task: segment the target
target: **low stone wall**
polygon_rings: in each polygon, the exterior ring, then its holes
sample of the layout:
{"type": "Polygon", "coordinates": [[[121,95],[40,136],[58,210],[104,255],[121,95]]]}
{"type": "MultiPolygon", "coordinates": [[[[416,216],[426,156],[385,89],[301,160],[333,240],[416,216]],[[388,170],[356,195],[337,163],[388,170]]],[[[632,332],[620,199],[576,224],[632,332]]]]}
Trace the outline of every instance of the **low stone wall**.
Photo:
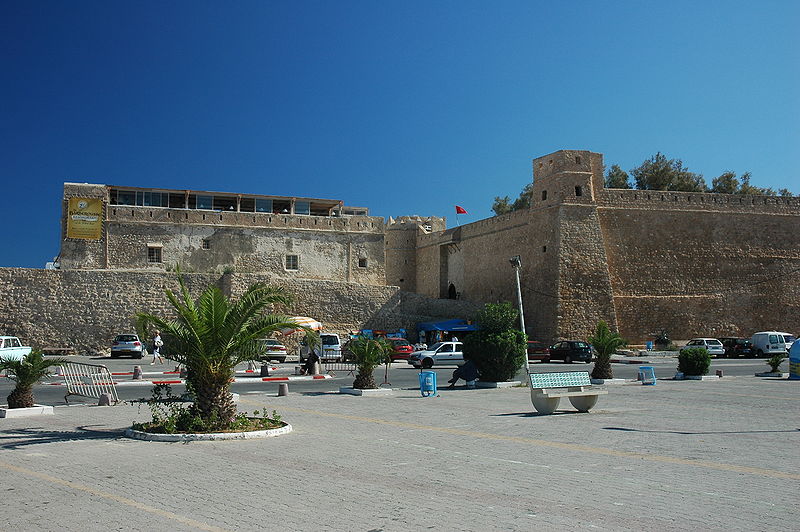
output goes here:
{"type": "MultiPolygon", "coordinates": [[[[165,289],[179,289],[175,273],[96,270],[48,270],[17,268],[0,268],[0,334],[19,336],[24,343],[39,348],[53,346],[73,346],[81,353],[106,352],[115,334],[133,330],[133,316],[140,311],[161,314],[171,314],[171,307],[164,293],[165,289]]],[[[469,302],[433,299],[400,290],[396,287],[374,286],[332,281],[272,279],[269,275],[253,274],[191,274],[185,274],[187,286],[194,295],[210,285],[217,285],[228,295],[238,296],[252,283],[261,281],[286,287],[296,298],[290,307],[276,310],[292,315],[310,316],[323,322],[326,331],[344,333],[362,328],[394,330],[402,327],[414,332],[417,322],[451,318],[472,318],[479,308],[469,302]]]]}

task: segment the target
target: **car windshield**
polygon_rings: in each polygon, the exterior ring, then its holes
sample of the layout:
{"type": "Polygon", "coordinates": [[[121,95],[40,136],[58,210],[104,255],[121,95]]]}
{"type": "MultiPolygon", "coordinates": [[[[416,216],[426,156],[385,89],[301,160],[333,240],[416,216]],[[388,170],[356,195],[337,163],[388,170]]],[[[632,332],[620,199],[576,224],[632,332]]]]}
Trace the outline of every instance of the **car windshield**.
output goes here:
{"type": "Polygon", "coordinates": [[[396,339],[391,342],[396,346],[406,346],[411,344],[407,341],[408,340],[403,339],[396,339]]]}
{"type": "Polygon", "coordinates": [[[721,342],[718,340],[709,340],[708,343],[710,345],[721,345],[721,342]]]}
{"type": "Polygon", "coordinates": [[[587,343],[579,341],[573,343],[574,347],[579,348],[589,348],[589,346],[587,343]]]}
{"type": "Polygon", "coordinates": [[[118,335],[115,339],[115,341],[122,342],[133,342],[138,341],[138,337],[135,335],[118,335]]]}
{"type": "Polygon", "coordinates": [[[441,347],[443,343],[442,342],[438,342],[430,346],[429,346],[427,350],[431,351],[435,351],[439,349],[441,347]]]}
{"type": "Polygon", "coordinates": [[[736,341],[737,344],[747,346],[751,344],[750,340],[740,339],[736,341]]]}
{"type": "Polygon", "coordinates": [[[321,337],[321,341],[322,345],[338,345],[339,341],[337,337],[329,335],[322,335],[321,337]]]}
{"type": "Polygon", "coordinates": [[[791,335],[784,335],[784,339],[785,343],[792,343],[796,340],[795,336],[791,335]]]}
{"type": "Polygon", "coordinates": [[[278,340],[270,339],[262,339],[261,342],[266,345],[280,345],[280,342],[276,341],[278,340]]]}

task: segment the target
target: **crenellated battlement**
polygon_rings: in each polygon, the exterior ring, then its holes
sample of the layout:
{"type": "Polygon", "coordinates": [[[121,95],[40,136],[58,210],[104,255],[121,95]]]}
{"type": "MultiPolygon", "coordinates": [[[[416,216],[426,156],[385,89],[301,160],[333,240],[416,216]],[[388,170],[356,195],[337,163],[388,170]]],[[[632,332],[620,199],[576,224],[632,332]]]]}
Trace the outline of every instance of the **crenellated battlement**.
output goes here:
{"type": "Polygon", "coordinates": [[[696,210],[749,213],[780,214],[800,214],[800,197],[790,197],[751,195],[684,192],[619,189],[605,189],[596,199],[597,205],[602,207],[621,208],[631,208],[673,210],[696,210]]]}

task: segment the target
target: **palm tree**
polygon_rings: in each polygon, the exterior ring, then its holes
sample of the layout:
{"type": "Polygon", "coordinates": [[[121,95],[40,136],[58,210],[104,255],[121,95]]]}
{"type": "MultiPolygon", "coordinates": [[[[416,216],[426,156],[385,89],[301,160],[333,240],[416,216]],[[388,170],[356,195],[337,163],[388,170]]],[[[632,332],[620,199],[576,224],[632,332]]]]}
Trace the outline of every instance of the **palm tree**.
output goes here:
{"type": "Polygon", "coordinates": [[[355,358],[358,372],[353,384],[353,388],[360,389],[373,389],[378,388],[375,382],[373,373],[376,367],[386,362],[392,350],[391,345],[383,339],[372,339],[364,337],[360,337],[350,342],[349,350],[355,358]]]}
{"type": "Polygon", "coordinates": [[[591,377],[597,379],[609,379],[613,377],[610,359],[611,355],[615,353],[618,348],[627,344],[627,341],[623,339],[620,335],[611,331],[605,321],[601,320],[597,324],[594,335],[587,340],[594,348],[597,352],[597,356],[591,377]]]}
{"type": "Polygon", "coordinates": [[[7,398],[9,409],[34,407],[33,385],[41,379],[53,375],[49,368],[66,363],[66,359],[61,358],[45,359],[41,351],[32,351],[21,359],[8,359],[0,358],[0,371],[7,371],[9,378],[16,382],[15,388],[7,398]]]}
{"type": "Polygon", "coordinates": [[[229,299],[215,286],[209,286],[195,302],[190,295],[180,271],[177,275],[181,293],[177,295],[167,288],[165,293],[175,311],[176,319],[166,318],[146,313],[136,314],[137,328],[146,330],[153,327],[161,331],[168,357],[187,368],[187,387],[195,396],[194,411],[206,424],[208,428],[226,428],[236,415],[236,408],[229,388],[236,364],[257,359],[262,348],[257,340],[282,329],[304,329],[314,342],[313,331],[305,327],[300,327],[287,316],[266,313],[272,304],[289,304],[292,299],[290,294],[282,288],[259,283],[250,286],[238,300],[229,299]]]}

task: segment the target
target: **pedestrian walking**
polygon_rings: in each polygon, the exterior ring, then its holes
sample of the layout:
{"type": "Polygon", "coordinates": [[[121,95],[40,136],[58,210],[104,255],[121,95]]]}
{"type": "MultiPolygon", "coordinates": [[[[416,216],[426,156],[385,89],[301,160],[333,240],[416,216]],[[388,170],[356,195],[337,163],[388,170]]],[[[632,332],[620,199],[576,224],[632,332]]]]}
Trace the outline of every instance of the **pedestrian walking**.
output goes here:
{"type": "Polygon", "coordinates": [[[160,350],[163,345],[163,342],[160,335],[160,331],[156,330],[152,341],[153,347],[153,360],[150,365],[154,365],[157,358],[160,364],[165,363],[160,353],[160,350]]]}

